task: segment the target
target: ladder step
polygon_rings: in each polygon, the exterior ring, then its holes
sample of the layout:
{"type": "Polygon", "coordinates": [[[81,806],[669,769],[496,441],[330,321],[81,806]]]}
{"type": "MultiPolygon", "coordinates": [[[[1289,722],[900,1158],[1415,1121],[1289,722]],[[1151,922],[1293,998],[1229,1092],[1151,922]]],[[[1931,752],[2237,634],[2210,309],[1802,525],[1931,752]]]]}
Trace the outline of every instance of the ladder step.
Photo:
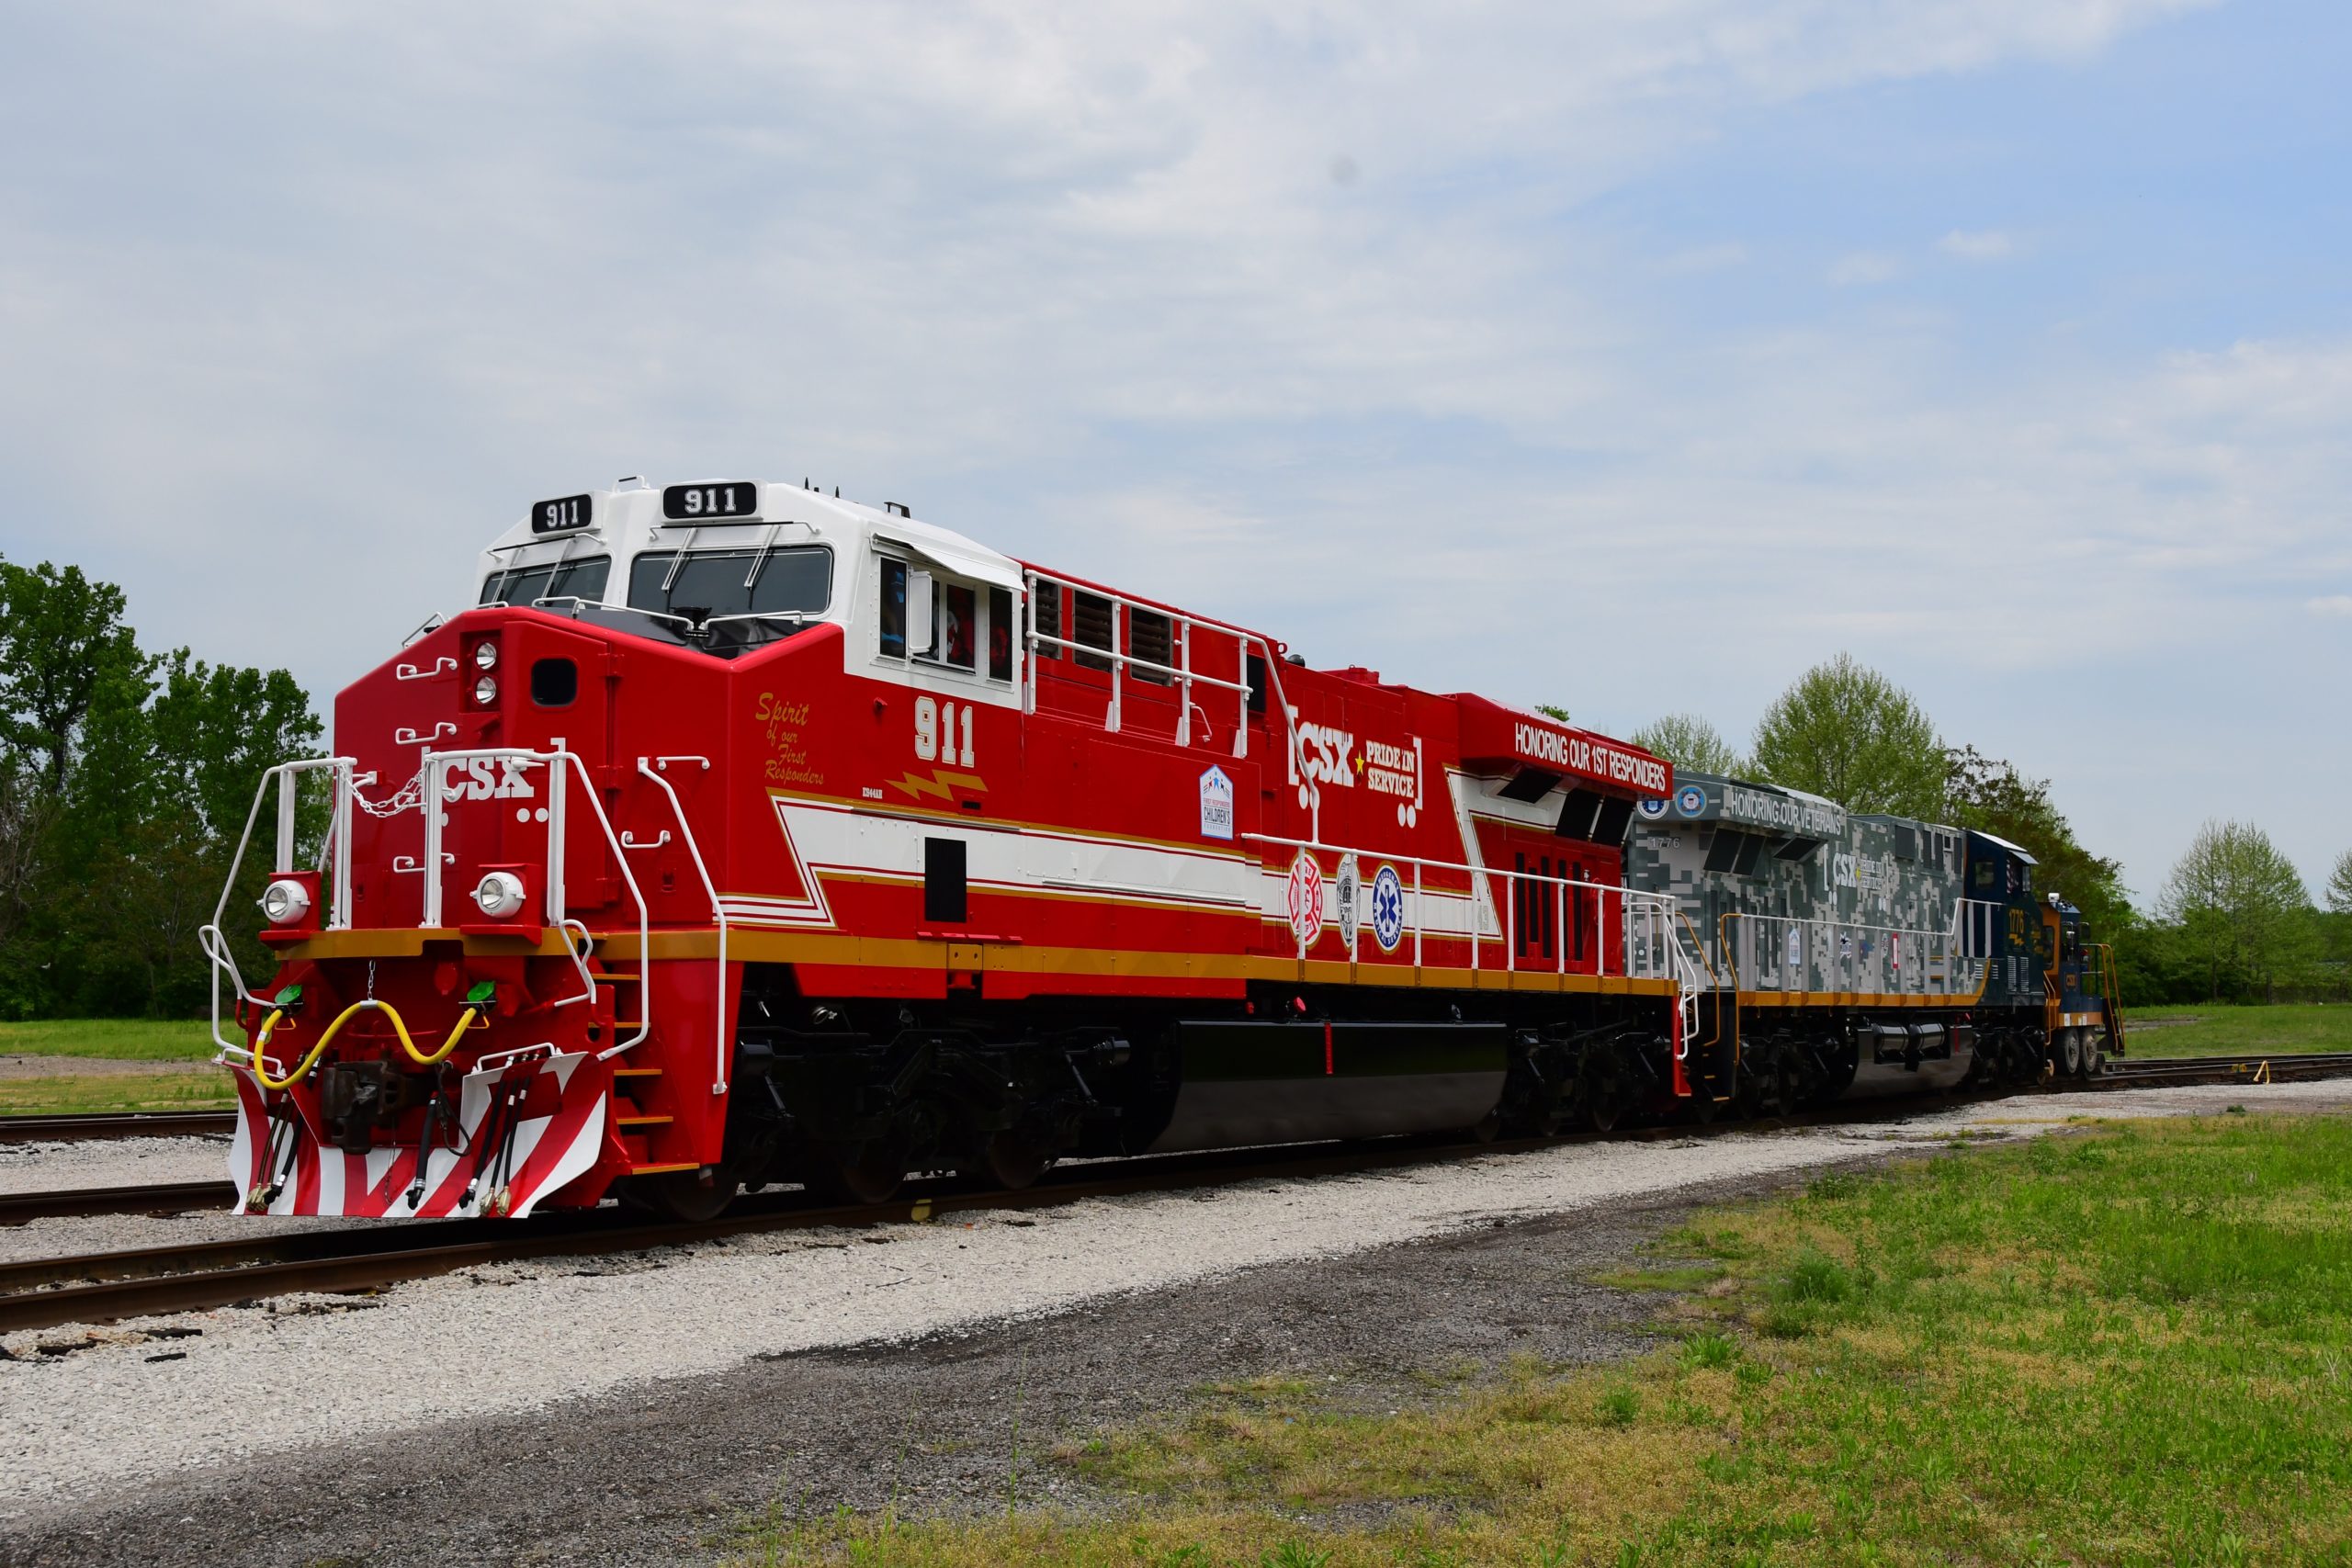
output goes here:
{"type": "Polygon", "coordinates": [[[614,1075],[616,1078],[623,1077],[648,1077],[662,1076],[663,1069],[655,1066],[654,1067],[624,1067],[616,1068],[614,1075]]]}
{"type": "Polygon", "coordinates": [[[674,1119],[669,1114],[643,1114],[639,1115],[622,1115],[615,1118],[616,1125],[626,1128],[670,1124],[674,1119]]]}
{"type": "Polygon", "coordinates": [[[680,1171],[697,1170],[702,1168],[695,1162],[685,1162],[632,1165],[629,1171],[633,1175],[662,1174],[680,1171]]]}
{"type": "Polygon", "coordinates": [[[600,983],[616,984],[625,983],[641,983],[644,977],[642,974],[638,972],[608,972],[594,976],[595,980],[600,983]]]}
{"type": "Polygon", "coordinates": [[[616,1020],[614,1027],[617,1030],[634,1030],[643,1027],[643,1020],[616,1020]]]}

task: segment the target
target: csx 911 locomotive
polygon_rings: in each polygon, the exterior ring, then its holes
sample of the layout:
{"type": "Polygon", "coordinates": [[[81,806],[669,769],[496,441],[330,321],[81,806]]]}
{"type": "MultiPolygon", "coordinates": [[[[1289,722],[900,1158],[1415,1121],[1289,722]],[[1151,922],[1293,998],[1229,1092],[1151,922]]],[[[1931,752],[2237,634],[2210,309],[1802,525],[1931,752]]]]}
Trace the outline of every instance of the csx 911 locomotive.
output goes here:
{"type": "Polygon", "coordinates": [[[618,1198],[684,1218],[716,1213],[741,1187],[781,1180],[870,1201],[922,1170],[1019,1187],[1063,1156],[1439,1132],[1608,1127],[1623,1116],[1756,1111],[1849,1093],[2041,1072],[2047,1051],[2111,1027],[2070,912],[2037,900],[2023,852],[1983,836],[1866,817],[1759,785],[1685,777],[1639,748],[1468,694],[1428,694],[1361,668],[1315,671],[1268,635],[1016,560],[910,515],[773,481],[628,481],[537,504],[482,556],[474,607],[429,627],[335,700],[333,756],[285,765],[262,781],[246,839],[273,843],[263,912],[277,974],[251,985],[214,919],[215,1031],[240,1096],[232,1168],[247,1213],[507,1216],[618,1198]],[[316,853],[299,852],[312,814],[328,822],[316,853]]]}

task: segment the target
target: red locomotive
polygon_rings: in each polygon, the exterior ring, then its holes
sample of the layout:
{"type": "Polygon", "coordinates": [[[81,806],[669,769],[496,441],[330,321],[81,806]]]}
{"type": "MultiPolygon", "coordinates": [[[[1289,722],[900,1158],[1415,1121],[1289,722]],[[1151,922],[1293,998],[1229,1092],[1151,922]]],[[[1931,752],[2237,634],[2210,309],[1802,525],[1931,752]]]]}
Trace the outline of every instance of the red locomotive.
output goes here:
{"type": "Polygon", "coordinates": [[[334,756],[279,769],[255,800],[276,806],[277,871],[263,899],[278,973],[249,987],[213,924],[208,948],[235,993],[236,1173],[249,1213],[511,1216],[620,1196],[683,1217],[715,1213],[743,1185],[784,1179],[873,1201],[911,1171],[949,1170],[1018,1186],[1059,1156],[1459,1129],[1541,1128],[1623,1101],[1622,1080],[1679,1095],[1700,984],[1669,897],[1624,886],[1621,852],[1634,803],[1671,793],[1668,765],[1634,747],[1469,694],[1427,694],[1362,669],[1311,671],[1267,636],[1017,561],[912,516],[775,482],[620,486],[538,504],[483,556],[478,606],[433,627],[336,698],[334,756]],[[293,864],[306,791],[328,799],[332,823],[314,867],[293,864]]]}

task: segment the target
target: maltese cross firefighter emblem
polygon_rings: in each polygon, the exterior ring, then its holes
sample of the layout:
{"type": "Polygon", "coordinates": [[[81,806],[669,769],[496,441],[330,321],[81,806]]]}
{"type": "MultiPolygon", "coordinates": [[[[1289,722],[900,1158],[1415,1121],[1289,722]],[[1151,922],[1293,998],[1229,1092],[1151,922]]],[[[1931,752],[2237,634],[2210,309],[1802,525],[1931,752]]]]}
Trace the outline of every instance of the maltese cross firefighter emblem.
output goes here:
{"type": "Polygon", "coordinates": [[[1287,883],[1286,897],[1289,919],[1302,957],[1311,948],[1323,929],[1323,877],[1314,858],[1307,851],[1299,851],[1291,868],[1287,883]]]}

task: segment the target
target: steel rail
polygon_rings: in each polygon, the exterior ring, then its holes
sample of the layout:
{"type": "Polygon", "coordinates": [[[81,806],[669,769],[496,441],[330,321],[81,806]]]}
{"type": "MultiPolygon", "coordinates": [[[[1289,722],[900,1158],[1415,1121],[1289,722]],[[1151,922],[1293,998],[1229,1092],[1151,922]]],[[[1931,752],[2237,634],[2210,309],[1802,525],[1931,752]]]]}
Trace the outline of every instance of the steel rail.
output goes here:
{"type": "Polygon", "coordinates": [[[236,1119],[233,1111],[213,1111],[69,1114],[43,1116],[0,1116],[0,1143],[177,1135],[215,1135],[234,1133],[236,1119]]]}
{"type": "Polygon", "coordinates": [[[36,1218],[147,1213],[175,1213],[197,1209],[213,1209],[226,1213],[238,1197],[236,1184],[224,1179],[200,1181],[0,1193],[0,1226],[17,1225],[36,1218]]]}
{"type": "Polygon", "coordinates": [[[2262,1053],[2206,1056],[2161,1057],[2157,1056],[2112,1058],[2109,1060],[2130,1066],[2190,1066],[2213,1069],[2240,1066],[2250,1066],[2265,1063],[2279,1066],[2331,1066],[2352,1065],[2352,1052],[2343,1053],[2262,1053]]]}

